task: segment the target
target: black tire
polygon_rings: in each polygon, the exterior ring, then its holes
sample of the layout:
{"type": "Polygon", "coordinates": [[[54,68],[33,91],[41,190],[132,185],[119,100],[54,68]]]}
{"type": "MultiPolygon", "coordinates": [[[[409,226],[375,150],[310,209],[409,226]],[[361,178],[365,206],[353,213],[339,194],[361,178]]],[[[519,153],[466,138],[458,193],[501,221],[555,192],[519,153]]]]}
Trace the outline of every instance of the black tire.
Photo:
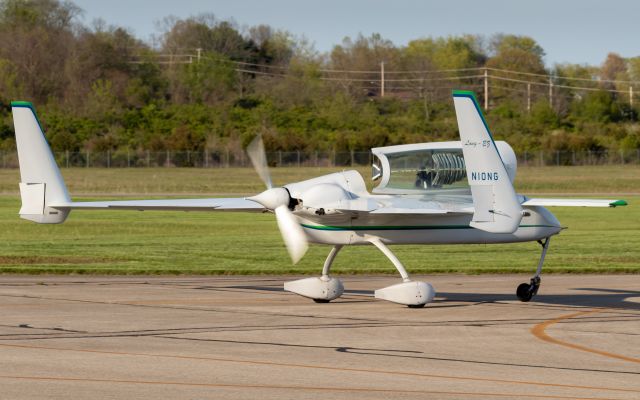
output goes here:
{"type": "Polygon", "coordinates": [[[531,285],[527,283],[522,283],[517,287],[516,294],[519,300],[523,302],[527,302],[530,301],[533,296],[533,294],[531,290],[531,285]]]}
{"type": "Polygon", "coordinates": [[[319,303],[329,303],[330,301],[331,300],[323,299],[313,299],[314,302],[319,303]]]}
{"type": "Polygon", "coordinates": [[[408,305],[409,308],[424,308],[426,304],[417,304],[415,305],[408,305]]]}

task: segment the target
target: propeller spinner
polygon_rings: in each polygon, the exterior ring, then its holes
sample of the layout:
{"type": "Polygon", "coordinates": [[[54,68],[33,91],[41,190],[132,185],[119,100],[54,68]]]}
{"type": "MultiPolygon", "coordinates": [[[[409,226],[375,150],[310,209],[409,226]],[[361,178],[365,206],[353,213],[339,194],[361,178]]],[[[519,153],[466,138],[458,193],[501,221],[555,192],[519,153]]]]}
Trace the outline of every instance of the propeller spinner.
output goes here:
{"type": "Polygon", "coordinates": [[[267,190],[255,196],[249,197],[247,199],[258,203],[275,212],[277,222],[281,234],[293,263],[296,264],[304,255],[308,248],[308,244],[306,236],[296,217],[289,208],[289,204],[291,200],[290,194],[286,188],[273,188],[270,174],[267,163],[266,154],[261,136],[257,135],[252,141],[247,148],[248,155],[256,171],[266,186],[267,190]]]}

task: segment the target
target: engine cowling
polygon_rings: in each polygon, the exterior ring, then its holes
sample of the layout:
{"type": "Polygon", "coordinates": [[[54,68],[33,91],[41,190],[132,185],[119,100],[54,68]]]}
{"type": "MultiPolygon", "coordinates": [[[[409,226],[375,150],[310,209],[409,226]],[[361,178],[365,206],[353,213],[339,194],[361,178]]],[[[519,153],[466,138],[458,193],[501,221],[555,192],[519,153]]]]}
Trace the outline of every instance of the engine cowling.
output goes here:
{"type": "Polygon", "coordinates": [[[309,188],[303,192],[299,199],[302,208],[318,215],[331,214],[336,212],[335,209],[347,208],[351,197],[345,189],[334,183],[320,183],[309,188]]]}

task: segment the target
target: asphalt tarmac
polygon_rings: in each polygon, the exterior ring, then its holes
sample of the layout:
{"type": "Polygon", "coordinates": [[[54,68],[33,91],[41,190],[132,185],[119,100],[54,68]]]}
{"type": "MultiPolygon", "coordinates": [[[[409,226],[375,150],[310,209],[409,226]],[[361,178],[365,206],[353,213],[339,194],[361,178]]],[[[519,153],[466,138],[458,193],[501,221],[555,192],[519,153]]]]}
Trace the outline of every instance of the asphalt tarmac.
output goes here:
{"type": "Polygon", "coordinates": [[[374,299],[372,291],[400,281],[392,276],[342,276],[346,290],[344,297],[326,305],[282,291],[283,282],[298,277],[180,277],[0,276],[0,399],[414,399],[530,398],[535,399],[640,399],[640,275],[546,275],[538,296],[528,304],[515,300],[515,287],[529,277],[510,275],[461,276],[457,275],[413,276],[433,284],[438,292],[435,302],[422,309],[413,309],[374,299]]]}

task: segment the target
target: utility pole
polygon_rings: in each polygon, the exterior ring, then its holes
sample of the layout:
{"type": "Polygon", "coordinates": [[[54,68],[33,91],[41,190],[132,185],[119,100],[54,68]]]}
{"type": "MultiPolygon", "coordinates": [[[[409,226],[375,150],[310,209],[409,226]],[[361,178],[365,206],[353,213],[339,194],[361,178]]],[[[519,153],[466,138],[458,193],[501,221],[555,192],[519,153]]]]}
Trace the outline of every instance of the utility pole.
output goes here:
{"type": "Polygon", "coordinates": [[[631,86],[629,86],[629,102],[631,108],[633,105],[633,87],[631,86]]]}
{"type": "Polygon", "coordinates": [[[202,48],[198,48],[196,49],[197,55],[197,62],[199,63],[201,59],[201,56],[202,48]]]}
{"type": "Polygon", "coordinates": [[[531,83],[527,83],[527,113],[530,113],[531,107],[531,83]]]}
{"type": "Polygon", "coordinates": [[[385,85],[384,66],[384,61],[380,63],[381,85],[381,97],[384,97],[385,93],[385,85]]]}
{"type": "Polygon", "coordinates": [[[552,75],[550,75],[549,78],[549,104],[552,109],[553,106],[553,84],[552,75]]]}
{"type": "Polygon", "coordinates": [[[488,70],[489,69],[485,68],[484,73],[484,107],[485,111],[488,110],[489,99],[488,84],[488,70]]]}

